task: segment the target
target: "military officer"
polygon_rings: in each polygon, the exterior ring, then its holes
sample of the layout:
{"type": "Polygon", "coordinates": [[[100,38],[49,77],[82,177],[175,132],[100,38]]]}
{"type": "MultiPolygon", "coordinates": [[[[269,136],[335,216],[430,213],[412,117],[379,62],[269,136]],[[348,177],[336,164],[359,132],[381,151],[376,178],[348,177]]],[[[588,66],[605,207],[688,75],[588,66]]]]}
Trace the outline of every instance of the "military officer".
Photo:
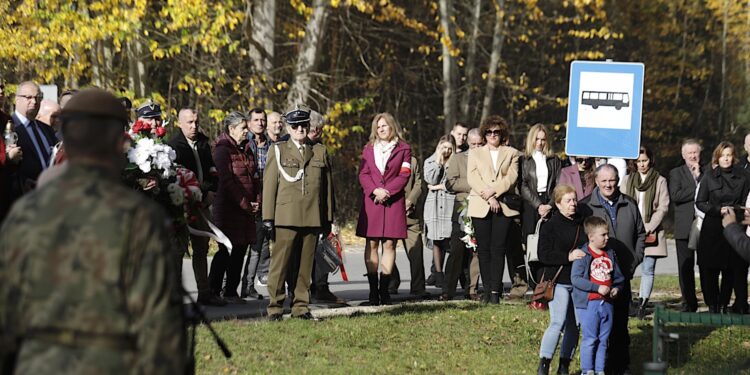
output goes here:
{"type": "Polygon", "coordinates": [[[264,227],[276,241],[271,251],[271,261],[268,282],[268,289],[270,301],[267,309],[270,320],[281,320],[285,296],[284,281],[288,271],[297,274],[292,303],[292,316],[310,320],[315,320],[309,309],[309,291],[313,261],[317,237],[320,233],[327,235],[333,220],[334,202],[332,187],[331,165],[324,146],[320,144],[310,145],[305,141],[310,125],[310,111],[298,108],[284,115],[290,139],[276,144],[269,149],[263,184],[263,201],[262,214],[264,227]]]}
{"type": "Polygon", "coordinates": [[[61,112],[62,128],[70,167],[63,174],[25,196],[16,203],[0,231],[0,374],[184,374],[186,363],[186,336],[179,283],[169,251],[166,216],[151,200],[121,184],[120,175],[124,164],[126,113],[121,103],[112,95],[100,89],[87,89],[75,95],[61,112]]]}

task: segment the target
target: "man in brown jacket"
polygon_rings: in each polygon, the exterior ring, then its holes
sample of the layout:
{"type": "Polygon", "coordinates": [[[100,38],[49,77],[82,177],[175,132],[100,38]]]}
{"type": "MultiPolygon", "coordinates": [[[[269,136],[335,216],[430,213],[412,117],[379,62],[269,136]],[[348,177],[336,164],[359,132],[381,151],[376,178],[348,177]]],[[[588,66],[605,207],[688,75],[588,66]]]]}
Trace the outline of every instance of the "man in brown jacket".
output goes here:
{"type": "MultiPolygon", "coordinates": [[[[464,235],[461,213],[471,188],[468,183],[467,176],[468,152],[461,152],[453,155],[449,161],[446,173],[446,188],[457,195],[452,219],[453,225],[448,256],[445,267],[446,281],[444,282],[440,300],[451,300],[455,295],[458,279],[463,269],[464,259],[468,249],[462,239],[464,235]]],[[[478,259],[474,253],[470,263],[470,286],[468,297],[474,300],[478,300],[476,289],[478,283],[479,273],[478,259]]],[[[468,131],[468,138],[469,150],[481,146],[483,142],[479,129],[475,128],[468,131]]]]}
{"type": "Polygon", "coordinates": [[[275,233],[275,243],[271,251],[271,261],[268,282],[268,289],[270,301],[267,308],[269,320],[281,320],[285,295],[284,281],[290,266],[300,268],[289,271],[298,275],[294,292],[294,299],[291,303],[293,317],[309,320],[316,320],[309,311],[309,291],[314,253],[318,235],[328,235],[333,220],[334,202],[330,163],[325,147],[321,144],[311,145],[305,142],[310,125],[310,111],[301,109],[296,109],[286,114],[285,118],[290,139],[273,145],[269,150],[263,184],[263,204],[262,209],[263,225],[273,240],[275,233]]]}

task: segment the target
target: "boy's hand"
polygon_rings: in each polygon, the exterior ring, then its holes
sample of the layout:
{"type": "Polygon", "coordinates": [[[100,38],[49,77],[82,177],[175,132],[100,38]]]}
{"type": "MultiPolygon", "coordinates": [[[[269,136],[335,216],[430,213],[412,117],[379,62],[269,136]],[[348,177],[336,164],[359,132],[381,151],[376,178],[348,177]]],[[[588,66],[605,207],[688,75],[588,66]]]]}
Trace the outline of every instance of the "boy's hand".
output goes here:
{"type": "Polygon", "coordinates": [[[598,289],[598,293],[603,296],[607,296],[608,295],[610,291],[610,287],[609,287],[605,285],[600,285],[598,289]]]}
{"type": "Polygon", "coordinates": [[[618,288],[614,288],[610,290],[610,296],[611,298],[615,298],[618,294],[619,290],[618,288]]]}

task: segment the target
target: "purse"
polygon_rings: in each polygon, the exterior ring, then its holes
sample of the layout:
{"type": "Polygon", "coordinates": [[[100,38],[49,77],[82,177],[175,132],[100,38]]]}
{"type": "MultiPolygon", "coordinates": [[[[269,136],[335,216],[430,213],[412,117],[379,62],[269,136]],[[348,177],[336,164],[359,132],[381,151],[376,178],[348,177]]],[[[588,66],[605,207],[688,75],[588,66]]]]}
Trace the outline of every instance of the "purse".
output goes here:
{"type": "Polygon", "coordinates": [[[701,227],[702,227],[702,218],[698,217],[695,217],[692,223],[688,238],[688,248],[695,251],[697,248],[699,243],[701,227]]]}
{"type": "Polygon", "coordinates": [[[321,271],[325,273],[329,273],[333,272],[343,264],[343,263],[335,247],[328,238],[324,238],[321,234],[319,238],[315,254],[315,258],[319,265],[318,266],[321,271]]]}
{"type": "Polygon", "coordinates": [[[531,262],[539,262],[538,253],[538,245],[540,229],[543,219],[539,219],[536,225],[535,232],[527,236],[526,247],[526,260],[527,264],[531,262]]]}
{"type": "Polygon", "coordinates": [[[506,205],[510,209],[516,211],[520,211],[522,207],[523,201],[520,195],[513,193],[505,193],[500,197],[500,201],[506,205]]]}
{"type": "Polygon", "coordinates": [[[651,233],[646,236],[644,243],[647,247],[653,247],[658,246],[659,242],[658,241],[658,237],[656,233],[651,233]]]}
{"type": "MultiPolygon", "coordinates": [[[[545,280],[544,273],[543,274],[540,281],[536,286],[532,297],[532,301],[544,303],[548,303],[554,299],[554,292],[557,280],[564,266],[560,266],[558,270],[553,278],[549,280],[545,280]]],[[[579,237],[580,231],[580,225],[577,229],[575,239],[571,249],[571,251],[574,249],[579,237]]]]}

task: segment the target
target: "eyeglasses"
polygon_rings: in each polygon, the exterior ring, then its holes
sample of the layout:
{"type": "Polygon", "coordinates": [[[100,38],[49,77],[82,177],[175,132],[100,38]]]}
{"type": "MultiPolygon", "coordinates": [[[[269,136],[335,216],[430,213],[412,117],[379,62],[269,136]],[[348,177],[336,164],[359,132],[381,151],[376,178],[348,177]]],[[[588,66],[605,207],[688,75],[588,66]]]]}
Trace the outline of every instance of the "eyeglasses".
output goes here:
{"type": "Polygon", "coordinates": [[[575,161],[578,163],[589,163],[593,160],[590,158],[575,158],[575,161]]]}
{"type": "Polygon", "coordinates": [[[304,129],[309,129],[310,125],[309,123],[297,123],[295,124],[290,124],[290,127],[294,130],[295,130],[300,127],[301,127],[304,129]]]}
{"type": "Polygon", "coordinates": [[[43,95],[38,95],[34,96],[28,95],[15,95],[18,97],[25,98],[23,99],[30,100],[34,99],[37,101],[39,101],[43,99],[43,95]]]}
{"type": "Polygon", "coordinates": [[[486,130],[485,132],[485,136],[488,136],[493,135],[499,137],[502,135],[502,131],[498,129],[494,130],[486,130]]]}

